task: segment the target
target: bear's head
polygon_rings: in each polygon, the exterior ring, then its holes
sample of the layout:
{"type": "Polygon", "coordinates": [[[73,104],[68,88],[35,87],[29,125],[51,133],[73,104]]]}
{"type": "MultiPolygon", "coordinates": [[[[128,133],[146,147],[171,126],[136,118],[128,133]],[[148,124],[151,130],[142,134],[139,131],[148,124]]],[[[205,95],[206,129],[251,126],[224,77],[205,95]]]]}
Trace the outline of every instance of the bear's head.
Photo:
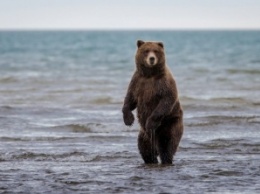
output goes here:
{"type": "Polygon", "coordinates": [[[153,74],[160,73],[160,71],[164,69],[165,64],[165,60],[164,47],[162,42],[145,42],[141,40],[138,40],[137,43],[137,50],[135,58],[136,63],[138,71],[143,74],[153,74]]]}

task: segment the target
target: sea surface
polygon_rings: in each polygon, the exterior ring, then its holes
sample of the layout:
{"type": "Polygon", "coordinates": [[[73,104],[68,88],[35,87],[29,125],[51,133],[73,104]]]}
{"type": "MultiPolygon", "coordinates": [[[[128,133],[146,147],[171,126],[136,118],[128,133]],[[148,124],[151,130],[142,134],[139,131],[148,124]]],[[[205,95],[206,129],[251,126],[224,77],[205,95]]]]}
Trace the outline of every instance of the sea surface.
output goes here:
{"type": "Polygon", "coordinates": [[[260,31],[0,31],[0,193],[144,193],[232,193],[236,194],[247,193],[260,193],[260,31]],[[123,125],[121,109],[128,84],[135,69],[134,59],[137,39],[164,41],[167,62],[177,82],[180,100],[184,110],[184,121],[185,131],[178,151],[174,158],[174,164],[169,166],[157,165],[144,165],[137,148],[138,124],[137,120],[132,128],[123,125]]]}

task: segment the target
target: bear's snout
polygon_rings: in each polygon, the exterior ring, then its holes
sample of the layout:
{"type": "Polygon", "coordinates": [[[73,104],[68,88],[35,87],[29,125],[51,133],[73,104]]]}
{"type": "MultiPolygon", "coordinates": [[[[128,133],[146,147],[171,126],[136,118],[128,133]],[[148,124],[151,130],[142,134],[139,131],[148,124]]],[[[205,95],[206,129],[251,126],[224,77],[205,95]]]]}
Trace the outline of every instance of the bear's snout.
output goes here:
{"type": "Polygon", "coordinates": [[[148,65],[153,66],[157,64],[157,58],[154,52],[149,52],[148,57],[147,55],[147,60],[146,61],[148,65]]]}
{"type": "Polygon", "coordinates": [[[151,64],[153,64],[155,60],[155,57],[150,57],[149,59],[151,64]]]}

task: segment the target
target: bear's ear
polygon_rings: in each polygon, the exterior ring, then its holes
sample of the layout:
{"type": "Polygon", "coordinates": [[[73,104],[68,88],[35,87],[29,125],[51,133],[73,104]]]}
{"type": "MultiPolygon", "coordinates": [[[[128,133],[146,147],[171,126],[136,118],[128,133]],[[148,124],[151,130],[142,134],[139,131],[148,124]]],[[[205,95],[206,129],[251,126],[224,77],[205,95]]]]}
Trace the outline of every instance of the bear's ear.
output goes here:
{"type": "Polygon", "coordinates": [[[138,48],[145,43],[144,41],[140,40],[137,41],[137,46],[138,48]]]}
{"type": "Polygon", "coordinates": [[[157,44],[162,48],[164,48],[164,46],[162,42],[158,42],[157,44]]]}

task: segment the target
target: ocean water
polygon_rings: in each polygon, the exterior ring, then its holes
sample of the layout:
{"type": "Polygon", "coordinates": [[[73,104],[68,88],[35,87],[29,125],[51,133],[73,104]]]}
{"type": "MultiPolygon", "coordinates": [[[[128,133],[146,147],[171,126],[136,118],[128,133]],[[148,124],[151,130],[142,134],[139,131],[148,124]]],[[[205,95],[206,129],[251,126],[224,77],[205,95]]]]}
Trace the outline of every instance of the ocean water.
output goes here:
{"type": "Polygon", "coordinates": [[[174,193],[260,193],[260,37],[260,31],[0,31],[0,193],[174,193]],[[137,148],[137,137],[139,128],[137,120],[132,128],[124,126],[122,118],[121,108],[128,84],[135,68],[134,58],[137,39],[164,41],[167,62],[177,82],[180,100],[184,110],[184,134],[178,151],[174,158],[174,164],[170,166],[154,165],[144,165],[137,148]]]}

